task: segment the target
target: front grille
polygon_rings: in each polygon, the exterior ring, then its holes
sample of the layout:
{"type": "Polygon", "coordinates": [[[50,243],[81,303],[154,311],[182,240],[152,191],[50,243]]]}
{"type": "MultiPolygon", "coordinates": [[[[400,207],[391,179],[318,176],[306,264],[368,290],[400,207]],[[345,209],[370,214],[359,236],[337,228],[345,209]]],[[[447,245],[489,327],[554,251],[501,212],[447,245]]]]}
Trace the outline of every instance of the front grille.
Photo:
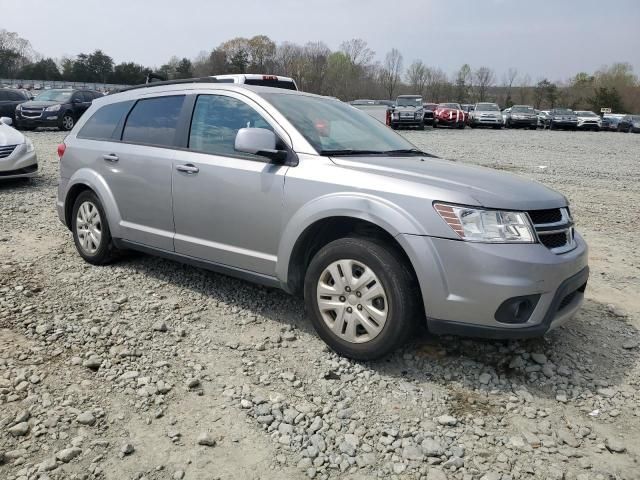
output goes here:
{"type": "Polygon", "coordinates": [[[543,234],[539,234],[539,236],[541,243],[550,249],[561,248],[567,244],[567,232],[560,232],[562,233],[543,234]]]}
{"type": "Polygon", "coordinates": [[[44,109],[42,108],[24,108],[23,106],[22,112],[22,116],[30,118],[36,118],[41,116],[44,109]]]}
{"type": "Polygon", "coordinates": [[[556,223],[562,221],[562,214],[560,209],[549,209],[545,210],[536,210],[528,212],[531,219],[534,224],[543,224],[556,223]]]}
{"type": "Polygon", "coordinates": [[[539,239],[542,244],[554,253],[559,254],[567,252],[575,248],[575,244],[573,234],[573,224],[567,207],[560,209],[556,209],[536,210],[527,212],[533,224],[539,239]]]}
{"type": "Polygon", "coordinates": [[[0,158],[6,158],[11,155],[17,146],[18,145],[9,145],[7,146],[0,146],[0,158]]]}

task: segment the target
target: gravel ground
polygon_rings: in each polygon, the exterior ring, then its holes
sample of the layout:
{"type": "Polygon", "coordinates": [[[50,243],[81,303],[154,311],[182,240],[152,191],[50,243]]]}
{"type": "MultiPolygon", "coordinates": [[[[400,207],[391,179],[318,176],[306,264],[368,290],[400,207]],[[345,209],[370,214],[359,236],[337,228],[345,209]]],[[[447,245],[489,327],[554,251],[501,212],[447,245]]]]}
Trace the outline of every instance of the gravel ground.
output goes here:
{"type": "Polygon", "coordinates": [[[70,233],[59,223],[54,209],[57,177],[56,145],[64,136],[56,131],[31,133],[43,168],[37,180],[0,183],[0,479],[303,479],[308,478],[470,480],[545,479],[640,479],[640,261],[634,229],[640,222],[640,135],[610,133],[430,130],[405,134],[420,147],[447,158],[481,164],[533,178],[563,191],[571,200],[578,226],[590,244],[592,274],[584,307],[572,323],[538,340],[498,342],[423,335],[388,359],[371,363],[352,363],[328,351],[304,317],[302,302],[282,293],[198,269],[143,255],[130,255],[111,266],[99,268],[85,264],[75,252],[70,233]]]}

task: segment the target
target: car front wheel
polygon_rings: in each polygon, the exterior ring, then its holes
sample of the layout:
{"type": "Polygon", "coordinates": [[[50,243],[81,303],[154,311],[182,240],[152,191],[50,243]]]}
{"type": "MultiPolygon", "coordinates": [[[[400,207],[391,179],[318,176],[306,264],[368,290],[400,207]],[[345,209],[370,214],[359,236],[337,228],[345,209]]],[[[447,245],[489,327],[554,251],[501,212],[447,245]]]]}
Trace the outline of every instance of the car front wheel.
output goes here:
{"type": "Polygon", "coordinates": [[[419,292],[416,281],[405,261],[394,248],[382,242],[356,237],[348,237],[336,240],[323,247],[312,259],[305,277],[305,302],[313,324],[320,337],[335,351],[341,355],[358,360],[372,360],[385,356],[403,344],[412,332],[419,310],[419,292]]]}
{"type": "Polygon", "coordinates": [[[75,121],[73,117],[70,113],[66,113],[59,122],[59,129],[63,131],[69,131],[74,128],[75,122],[75,121]]]}
{"type": "Polygon", "coordinates": [[[74,203],[71,220],[74,242],[77,250],[84,260],[95,265],[102,265],[108,263],[113,259],[115,250],[104,210],[97,196],[91,191],[84,191],[79,195],[74,203]]]}

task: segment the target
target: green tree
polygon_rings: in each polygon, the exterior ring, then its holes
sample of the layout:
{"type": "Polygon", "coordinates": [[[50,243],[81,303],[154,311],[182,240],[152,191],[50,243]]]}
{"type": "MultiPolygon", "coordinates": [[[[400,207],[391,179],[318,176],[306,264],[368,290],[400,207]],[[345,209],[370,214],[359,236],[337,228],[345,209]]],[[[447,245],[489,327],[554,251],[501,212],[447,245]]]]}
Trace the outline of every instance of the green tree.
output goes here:
{"type": "Polygon", "coordinates": [[[193,69],[192,62],[187,58],[182,58],[177,65],[175,71],[175,78],[179,79],[188,78],[193,78],[193,69]]]}
{"type": "Polygon", "coordinates": [[[596,88],[593,96],[589,100],[592,111],[599,112],[601,108],[611,108],[614,113],[626,113],[621,96],[617,89],[614,87],[611,88],[605,87],[596,88]]]}
{"type": "Polygon", "coordinates": [[[45,58],[47,59],[42,59],[36,62],[25,65],[20,71],[19,76],[24,79],[41,80],[61,80],[62,76],[55,62],[52,58],[45,58]]]}

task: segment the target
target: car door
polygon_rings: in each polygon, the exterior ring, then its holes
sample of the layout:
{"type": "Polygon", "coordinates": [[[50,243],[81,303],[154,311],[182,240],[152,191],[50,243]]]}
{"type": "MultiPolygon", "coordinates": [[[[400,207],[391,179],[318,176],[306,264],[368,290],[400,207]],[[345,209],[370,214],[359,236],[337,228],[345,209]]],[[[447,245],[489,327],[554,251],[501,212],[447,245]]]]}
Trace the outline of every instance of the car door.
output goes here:
{"type": "Polygon", "coordinates": [[[276,259],[281,229],[281,215],[285,174],[288,167],[273,163],[265,157],[238,152],[234,148],[236,134],[241,127],[258,127],[276,130],[282,139],[285,132],[256,104],[239,93],[199,94],[195,101],[186,149],[177,152],[173,162],[173,201],[175,232],[174,246],[177,253],[231,267],[275,277],[276,259]]]}
{"type": "MultiPolygon", "coordinates": [[[[92,155],[114,198],[120,215],[119,225],[122,238],[138,244],[172,252],[174,231],[171,189],[172,163],[175,152],[175,137],[184,102],[185,96],[173,94],[140,99],[131,107],[131,102],[122,102],[127,112],[115,134],[115,141],[101,142],[92,148],[92,155]]],[[[87,122],[87,126],[100,114],[118,116],[118,103],[100,108],[87,122]],[[109,107],[114,108],[112,112],[107,111],[109,107]]]]}

